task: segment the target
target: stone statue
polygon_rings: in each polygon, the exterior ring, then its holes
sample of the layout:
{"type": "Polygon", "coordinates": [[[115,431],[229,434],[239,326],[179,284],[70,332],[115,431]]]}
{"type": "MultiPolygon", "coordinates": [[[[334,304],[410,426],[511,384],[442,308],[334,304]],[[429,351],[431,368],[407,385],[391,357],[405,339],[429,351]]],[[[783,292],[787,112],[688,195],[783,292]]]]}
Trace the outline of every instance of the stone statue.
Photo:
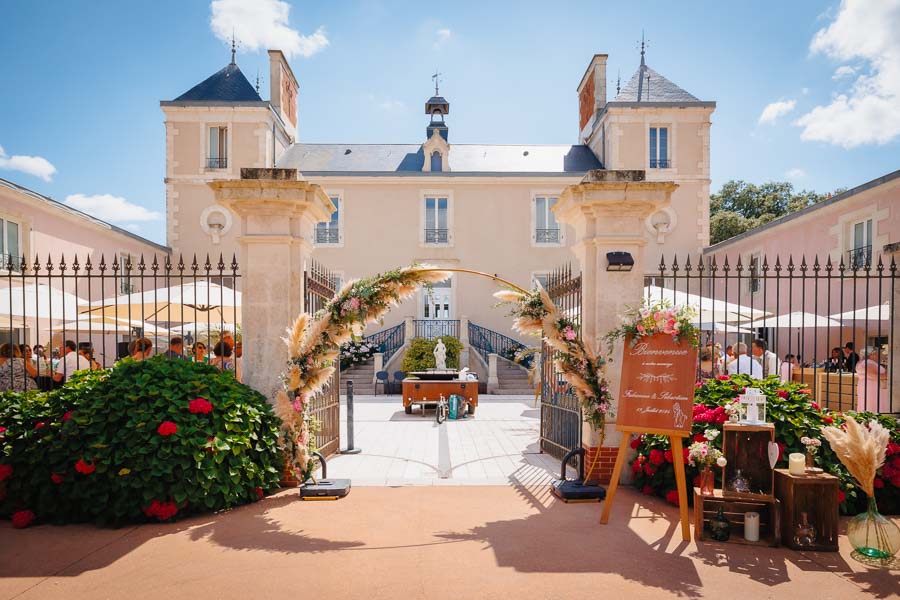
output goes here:
{"type": "Polygon", "coordinates": [[[447,369],[446,360],[446,347],[443,343],[441,339],[438,339],[435,347],[433,352],[435,359],[436,369],[447,369]]]}

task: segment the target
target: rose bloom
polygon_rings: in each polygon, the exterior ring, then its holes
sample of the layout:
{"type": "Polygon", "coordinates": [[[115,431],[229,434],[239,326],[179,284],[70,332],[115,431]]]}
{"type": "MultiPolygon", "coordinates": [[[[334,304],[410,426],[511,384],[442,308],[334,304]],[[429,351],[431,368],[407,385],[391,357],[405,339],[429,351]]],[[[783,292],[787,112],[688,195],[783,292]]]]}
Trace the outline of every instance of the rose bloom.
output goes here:
{"type": "Polygon", "coordinates": [[[723,381],[728,381],[731,379],[730,376],[726,375],[721,375],[717,377],[718,380],[723,381]]]}
{"type": "Polygon", "coordinates": [[[838,493],[838,502],[839,504],[844,502],[846,496],[843,490],[839,490],[838,493]]]}
{"type": "Polygon", "coordinates": [[[7,479],[12,475],[13,471],[13,467],[8,464],[0,464],[0,481],[3,481],[7,479]]]}
{"type": "Polygon", "coordinates": [[[873,481],[874,488],[879,489],[883,488],[884,486],[884,481],[880,478],[876,477],[873,481]]]}
{"type": "Polygon", "coordinates": [[[65,423],[65,421],[69,421],[71,419],[73,411],[72,410],[69,410],[63,415],[62,419],[65,423]]]}
{"type": "Polygon", "coordinates": [[[168,436],[173,434],[177,432],[177,426],[174,422],[168,421],[163,421],[157,429],[158,433],[163,436],[168,436]]]}
{"type": "Polygon", "coordinates": [[[34,521],[35,515],[33,511],[29,510],[21,510],[12,514],[11,521],[14,528],[21,529],[27,527],[34,521]]]}
{"type": "Polygon", "coordinates": [[[823,418],[823,422],[827,424],[833,424],[834,419],[830,416],[826,416],[824,417],[823,418]]]}
{"type": "Polygon", "coordinates": [[[787,391],[783,389],[779,389],[777,392],[778,396],[784,399],[788,399],[788,393],[787,391]]]}
{"type": "Polygon", "coordinates": [[[672,463],[673,461],[673,454],[671,450],[666,450],[664,453],[664,457],[666,461],[667,462],[672,463]]]}
{"type": "Polygon", "coordinates": [[[820,406],[815,402],[811,402],[810,404],[813,409],[816,410],[820,410],[820,406]]]}
{"type": "Polygon", "coordinates": [[[203,398],[197,398],[189,402],[189,412],[196,414],[200,413],[203,414],[207,414],[212,411],[213,408],[211,403],[207,400],[203,398]]]}
{"type": "Polygon", "coordinates": [[[80,473],[85,475],[90,474],[94,472],[97,467],[93,464],[86,463],[82,457],[75,463],[75,470],[80,473]]]}
{"type": "Polygon", "coordinates": [[[649,461],[654,465],[658,466],[662,464],[665,460],[663,452],[656,449],[650,451],[649,457],[649,461]]]}

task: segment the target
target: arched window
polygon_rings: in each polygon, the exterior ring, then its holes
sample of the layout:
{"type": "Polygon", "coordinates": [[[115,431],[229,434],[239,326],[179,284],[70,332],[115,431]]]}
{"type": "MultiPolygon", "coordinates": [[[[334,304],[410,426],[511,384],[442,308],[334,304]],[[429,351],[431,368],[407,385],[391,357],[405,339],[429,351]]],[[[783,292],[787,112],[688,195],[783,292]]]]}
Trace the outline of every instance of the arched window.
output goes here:
{"type": "Polygon", "coordinates": [[[431,155],[430,171],[434,172],[442,172],[442,157],[440,151],[434,151],[431,155]]]}

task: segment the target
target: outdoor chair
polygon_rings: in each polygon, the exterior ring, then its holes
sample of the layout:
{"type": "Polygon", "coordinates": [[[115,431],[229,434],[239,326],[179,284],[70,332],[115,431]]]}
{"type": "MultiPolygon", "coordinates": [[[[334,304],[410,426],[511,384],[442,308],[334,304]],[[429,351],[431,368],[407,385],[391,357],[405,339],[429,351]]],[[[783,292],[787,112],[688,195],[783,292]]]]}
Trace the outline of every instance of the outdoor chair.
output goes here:
{"type": "Polygon", "coordinates": [[[407,373],[403,371],[395,371],[393,377],[393,383],[396,393],[402,394],[402,382],[406,377],[407,373]]]}
{"type": "Polygon", "coordinates": [[[377,388],[380,383],[382,386],[383,394],[387,394],[387,387],[389,380],[389,373],[386,371],[380,371],[376,373],[375,392],[376,397],[377,395],[377,388]]]}

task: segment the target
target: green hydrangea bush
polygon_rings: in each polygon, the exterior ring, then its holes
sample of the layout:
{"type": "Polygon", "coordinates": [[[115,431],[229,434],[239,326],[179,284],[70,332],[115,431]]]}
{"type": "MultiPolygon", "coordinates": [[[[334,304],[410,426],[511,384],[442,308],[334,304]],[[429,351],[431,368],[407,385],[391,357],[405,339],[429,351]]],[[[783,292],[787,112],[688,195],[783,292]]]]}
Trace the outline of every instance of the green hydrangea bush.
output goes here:
{"type": "MultiPolygon", "coordinates": [[[[411,342],[402,362],[402,367],[405,372],[423,371],[435,367],[436,363],[433,352],[438,339],[414,338],[411,342]]],[[[457,339],[450,336],[439,337],[443,342],[446,348],[446,366],[451,369],[458,369],[462,343],[457,339]]]]}
{"type": "MultiPolygon", "coordinates": [[[[767,397],[767,421],[775,424],[775,436],[780,452],[777,467],[787,468],[787,456],[794,452],[807,453],[802,438],[819,439],[820,445],[815,457],[816,465],[840,479],[839,503],[843,514],[856,514],[865,510],[867,499],[820,433],[823,425],[841,426],[844,420],[843,413],[824,410],[812,400],[811,391],[798,382],[783,383],[775,375],[763,380],[753,380],[747,375],[731,375],[698,383],[695,392],[692,438],[685,440],[683,454],[688,482],[699,487],[699,469],[687,460],[687,446],[694,442],[703,442],[720,451],[722,426],[727,420],[726,407],[733,404],[746,387],[758,387],[767,397]]],[[[643,435],[632,440],[632,446],[638,453],[631,465],[635,485],[646,494],[663,496],[672,504],[678,504],[673,462],[668,436],[643,435]]],[[[879,470],[875,481],[876,497],[880,511],[887,514],[900,514],[900,427],[897,420],[889,416],[850,412],[862,424],[876,419],[892,432],[884,466],[879,470]]],[[[714,468],[717,486],[721,486],[721,469],[714,468]]]]}
{"type": "Polygon", "coordinates": [[[0,396],[0,490],[0,514],[11,517],[15,526],[25,526],[35,519],[51,523],[88,522],[112,525],[148,520],[166,521],[192,513],[219,510],[258,500],[268,491],[278,487],[283,461],[277,446],[279,421],[263,396],[212,366],[156,357],[142,362],[124,360],[110,370],[77,373],[61,388],[49,393],[5,393],[0,396]]]}

